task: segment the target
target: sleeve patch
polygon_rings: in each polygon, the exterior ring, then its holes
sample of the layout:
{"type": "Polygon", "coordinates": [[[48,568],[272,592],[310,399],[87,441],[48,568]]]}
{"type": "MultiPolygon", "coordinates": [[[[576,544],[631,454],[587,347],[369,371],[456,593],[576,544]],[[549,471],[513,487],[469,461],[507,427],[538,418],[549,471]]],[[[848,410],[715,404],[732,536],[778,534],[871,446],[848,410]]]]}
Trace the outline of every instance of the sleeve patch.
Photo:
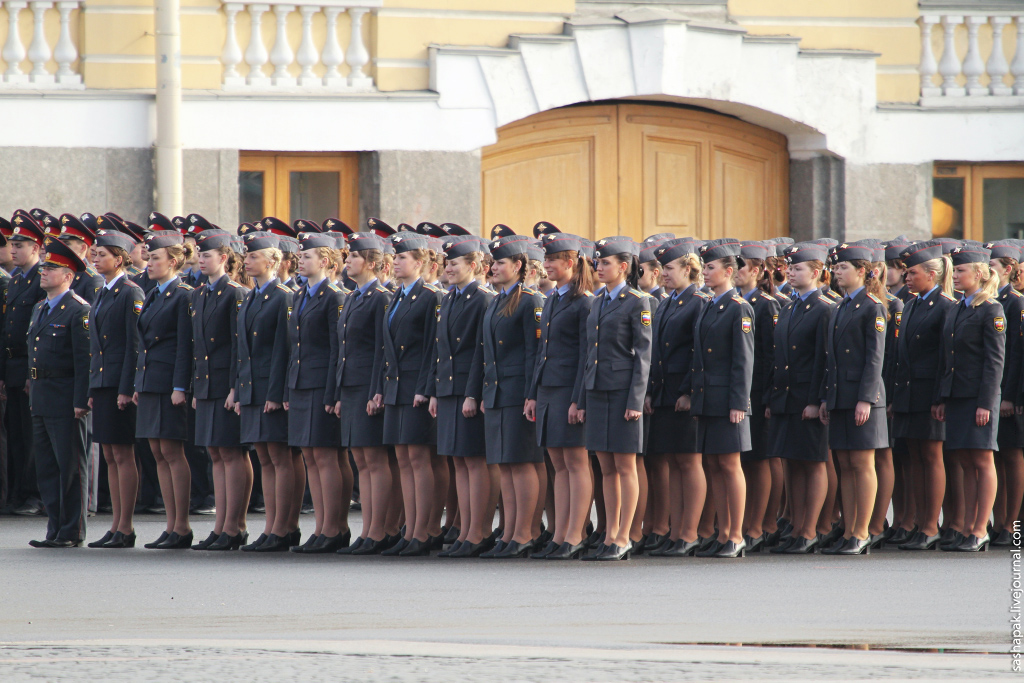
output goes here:
{"type": "Polygon", "coordinates": [[[993,323],[994,329],[998,332],[1005,332],[1005,320],[1002,316],[998,316],[993,319],[993,323]]]}
{"type": "Polygon", "coordinates": [[[652,321],[652,315],[650,311],[641,311],[641,321],[642,325],[646,326],[650,326],[652,321]]]}
{"type": "Polygon", "coordinates": [[[882,317],[876,317],[874,323],[876,330],[880,332],[884,332],[885,328],[885,319],[882,317]]]}
{"type": "Polygon", "coordinates": [[[895,315],[896,327],[900,326],[902,318],[902,312],[896,312],[895,315]]]}
{"type": "Polygon", "coordinates": [[[752,323],[752,318],[743,316],[741,319],[741,329],[743,333],[748,334],[752,331],[753,324],[752,323]]]}
{"type": "Polygon", "coordinates": [[[543,312],[543,308],[538,307],[534,309],[534,316],[537,323],[541,322],[543,312]]]}
{"type": "Polygon", "coordinates": [[[773,326],[777,324],[779,316],[778,314],[773,314],[773,326]]]}
{"type": "Polygon", "coordinates": [[[140,315],[142,311],[143,305],[143,301],[134,301],[133,306],[134,311],[136,315],[140,315]]]}
{"type": "Polygon", "coordinates": [[[89,329],[89,315],[87,314],[83,316],[83,325],[85,330],[88,331],[89,329]]]}

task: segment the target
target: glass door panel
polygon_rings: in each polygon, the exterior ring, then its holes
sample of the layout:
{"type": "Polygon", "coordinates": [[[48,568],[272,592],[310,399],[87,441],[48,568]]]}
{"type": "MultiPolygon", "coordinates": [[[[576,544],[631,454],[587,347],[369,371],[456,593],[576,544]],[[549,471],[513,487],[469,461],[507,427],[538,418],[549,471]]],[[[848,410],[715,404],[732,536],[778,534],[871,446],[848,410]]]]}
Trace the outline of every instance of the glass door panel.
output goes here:
{"type": "Polygon", "coordinates": [[[982,182],[984,239],[986,242],[1004,239],[1024,239],[1024,178],[984,178],[982,182]]]}
{"type": "Polygon", "coordinates": [[[290,221],[301,219],[312,220],[321,225],[325,219],[338,216],[340,207],[339,198],[340,173],[327,171],[290,171],[289,176],[290,221]]]}

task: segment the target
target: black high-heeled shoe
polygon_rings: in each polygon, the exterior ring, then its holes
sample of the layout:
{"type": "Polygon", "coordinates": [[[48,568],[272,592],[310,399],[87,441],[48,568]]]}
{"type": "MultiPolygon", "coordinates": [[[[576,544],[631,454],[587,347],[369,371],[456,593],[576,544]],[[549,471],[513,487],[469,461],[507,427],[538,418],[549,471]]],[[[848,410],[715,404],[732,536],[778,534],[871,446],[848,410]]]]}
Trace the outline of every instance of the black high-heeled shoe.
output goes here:
{"type": "Polygon", "coordinates": [[[595,548],[603,545],[605,538],[605,532],[592,531],[584,540],[583,543],[587,548],[595,548]]]}
{"type": "Polygon", "coordinates": [[[911,538],[897,547],[901,550],[928,550],[937,549],[942,535],[938,533],[932,536],[927,536],[921,531],[917,531],[911,538]]]}
{"type": "Polygon", "coordinates": [[[742,541],[738,544],[730,540],[720,546],[722,547],[711,557],[722,559],[729,559],[741,557],[745,557],[746,553],[746,542],[742,541]]]}
{"type": "Polygon", "coordinates": [[[207,550],[213,543],[217,541],[222,534],[218,534],[217,532],[211,531],[209,535],[202,541],[191,546],[191,549],[196,550],[207,550]]]}
{"type": "Polygon", "coordinates": [[[444,531],[442,533],[436,536],[429,536],[427,542],[430,550],[432,551],[436,550],[439,551],[443,549],[444,545],[444,531]]]}
{"type": "Polygon", "coordinates": [[[284,537],[287,542],[288,547],[299,545],[301,542],[302,533],[301,532],[301,528],[297,528],[289,533],[284,537]]]}
{"type": "Polygon", "coordinates": [[[991,533],[990,536],[991,538],[990,545],[994,547],[1007,547],[1012,545],[1013,541],[1011,533],[1006,529],[1004,528],[997,533],[993,538],[991,533]]]}
{"type": "Polygon", "coordinates": [[[535,544],[537,548],[541,548],[545,547],[548,543],[552,541],[554,535],[553,531],[547,529],[542,526],[541,534],[535,539],[535,544]]]}
{"type": "Polygon", "coordinates": [[[708,557],[712,557],[722,549],[725,544],[721,543],[716,537],[711,543],[705,547],[702,544],[702,549],[700,549],[696,552],[696,556],[705,558],[708,557]]]}
{"type": "Polygon", "coordinates": [[[664,549],[659,553],[659,557],[666,557],[673,558],[694,556],[699,548],[699,540],[688,542],[683,539],[680,539],[672,543],[670,547],[664,549]]]}
{"type": "Polygon", "coordinates": [[[144,548],[149,549],[155,549],[161,544],[165,542],[169,538],[170,532],[164,531],[155,541],[148,543],[144,544],[144,548]]]}
{"type": "MultiPolygon", "coordinates": [[[[371,555],[380,554],[383,550],[387,549],[384,540],[375,540],[367,538],[362,540],[357,547],[353,547],[348,554],[361,556],[366,555],[371,555]]],[[[349,549],[340,549],[337,553],[342,554],[349,549]]]]}
{"type": "Polygon", "coordinates": [[[765,549],[765,545],[767,538],[767,534],[763,532],[757,537],[744,536],[744,541],[746,548],[745,553],[761,552],[765,549]]]}
{"type": "MultiPolygon", "coordinates": [[[[836,544],[845,534],[845,528],[838,523],[833,523],[831,530],[826,534],[823,537],[819,543],[819,547],[824,548],[829,548],[836,544]]],[[[845,540],[843,540],[843,544],[845,544],[845,540]]]]}
{"type": "Polygon", "coordinates": [[[445,549],[438,553],[437,557],[446,558],[451,557],[454,552],[456,552],[463,543],[457,539],[445,549]]]}
{"type": "Polygon", "coordinates": [[[400,557],[416,557],[429,556],[431,551],[429,538],[426,542],[413,538],[399,554],[400,557]]]}
{"type": "Polygon", "coordinates": [[[230,535],[226,533],[222,533],[218,539],[207,547],[207,550],[214,551],[231,551],[239,549],[248,539],[248,533],[245,531],[241,531],[235,535],[230,535]]]}
{"type": "Polygon", "coordinates": [[[167,550],[176,549],[187,549],[191,547],[193,539],[193,533],[191,530],[186,534],[182,535],[172,531],[164,542],[158,545],[156,549],[163,549],[167,550]]]}
{"type": "Polygon", "coordinates": [[[513,540],[508,543],[496,557],[499,559],[517,559],[527,557],[532,550],[536,547],[535,541],[532,539],[523,543],[520,543],[513,540]]]}
{"type": "MultiPolygon", "coordinates": [[[[778,543],[768,549],[768,552],[774,554],[782,554],[786,553],[786,549],[797,542],[799,537],[790,536],[780,539],[778,543]]],[[[816,539],[818,538],[816,534],[816,539]]]]}
{"type": "Polygon", "coordinates": [[[877,550],[882,549],[886,541],[885,532],[878,534],[870,534],[870,531],[868,539],[867,539],[869,550],[877,550]]]}
{"type": "Polygon", "coordinates": [[[823,542],[819,544],[821,554],[828,555],[835,555],[848,544],[849,540],[843,537],[839,537],[834,543],[826,547],[825,548],[823,542]]]}
{"type": "Polygon", "coordinates": [[[954,550],[958,552],[982,552],[987,551],[990,543],[990,536],[986,534],[980,538],[973,534],[971,534],[960,544],[954,550]]]}
{"type": "Polygon", "coordinates": [[[134,529],[128,534],[119,531],[115,532],[111,540],[102,546],[104,548],[116,549],[125,548],[134,548],[136,543],[137,538],[134,529]]]}
{"type": "Polygon", "coordinates": [[[494,559],[506,548],[506,544],[502,539],[498,539],[492,548],[483,552],[478,556],[482,559],[494,559]]]}
{"type": "Polygon", "coordinates": [[[403,538],[394,545],[380,553],[381,556],[392,557],[397,557],[409,544],[411,542],[403,538]]]}
{"type": "Polygon", "coordinates": [[[337,550],[350,545],[351,533],[351,529],[331,537],[321,534],[315,543],[304,551],[305,554],[320,554],[335,553],[337,550]]]}
{"type": "Polygon", "coordinates": [[[698,549],[698,553],[705,551],[713,545],[718,542],[716,535],[712,535],[707,537],[703,537],[697,536],[700,543],[698,549]]]}
{"type": "Polygon", "coordinates": [[[337,549],[335,554],[343,554],[341,555],[352,554],[356,550],[367,540],[363,537],[359,537],[350,545],[337,549]]]}
{"type": "Polygon", "coordinates": [[[251,552],[264,543],[267,539],[268,535],[262,532],[258,538],[251,543],[242,546],[240,550],[244,552],[251,552]]]}
{"type": "Polygon", "coordinates": [[[869,555],[871,550],[871,544],[870,539],[860,539],[854,536],[845,543],[843,547],[839,548],[834,554],[847,556],[854,555],[869,555]]]}
{"type": "Polygon", "coordinates": [[[270,533],[262,544],[254,548],[252,552],[262,553],[287,552],[291,546],[290,534],[284,537],[277,536],[276,534],[270,533]]]}
{"type": "Polygon", "coordinates": [[[113,537],[115,532],[108,530],[101,538],[96,541],[91,542],[87,544],[87,547],[92,548],[99,548],[104,547],[107,543],[111,541],[113,537]]]}
{"type": "Polygon", "coordinates": [[[305,542],[299,545],[294,545],[289,548],[290,552],[299,553],[307,553],[317,542],[321,535],[316,534],[314,533],[309,536],[305,542]]]}
{"type": "Polygon", "coordinates": [[[544,559],[546,555],[559,548],[559,545],[553,541],[549,541],[542,547],[529,555],[531,559],[544,559]]]}
{"type": "Polygon", "coordinates": [[[885,543],[892,545],[899,545],[911,541],[920,529],[915,524],[912,529],[908,530],[898,526],[891,534],[885,543]]]}
{"type": "Polygon", "coordinates": [[[607,545],[604,550],[596,559],[596,561],[612,561],[629,560],[632,549],[632,542],[627,542],[623,548],[615,544],[607,545]]]}
{"type": "Polygon", "coordinates": [[[658,556],[662,552],[670,548],[674,543],[670,538],[668,534],[651,534],[648,538],[644,551],[647,555],[658,556]]]}
{"type": "MultiPolygon", "coordinates": [[[[812,554],[816,552],[819,544],[819,536],[815,535],[813,538],[809,539],[802,537],[793,537],[789,543],[779,551],[782,554],[812,554]]],[[[772,548],[770,552],[776,552],[776,548],[772,548]]]]}
{"type": "Polygon", "coordinates": [[[603,543],[599,544],[599,545],[591,547],[590,552],[580,557],[581,561],[596,561],[601,554],[604,553],[608,546],[603,543]]]}
{"type": "Polygon", "coordinates": [[[452,552],[448,557],[462,559],[466,558],[479,557],[481,553],[486,552],[494,546],[489,545],[487,539],[478,543],[473,543],[466,541],[462,542],[457,551],[452,552]]]}
{"type": "Polygon", "coordinates": [[[780,540],[783,536],[779,527],[774,532],[768,533],[765,539],[764,544],[765,548],[772,549],[780,543],[780,540]]]}
{"type": "Polygon", "coordinates": [[[948,529],[948,539],[940,542],[940,550],[945,551],[954,551],[966,538],[962,533],[953,529],[948,529]]]}
{"type": "Polygon", "coordinates": [[[449,545],[454,544],[458,539],[461,533],[460,529],[453,527],[449,527],[444,535],[444,544],[449,545]]]}
{"type": "Polygon", "coordinates": [[[550,560],[564,560],[579,559],[586,550],[585,544],[581,541],[581,543],[574,545],[564,542],[551,552],[545,555],[543,559],[550,560]]]}

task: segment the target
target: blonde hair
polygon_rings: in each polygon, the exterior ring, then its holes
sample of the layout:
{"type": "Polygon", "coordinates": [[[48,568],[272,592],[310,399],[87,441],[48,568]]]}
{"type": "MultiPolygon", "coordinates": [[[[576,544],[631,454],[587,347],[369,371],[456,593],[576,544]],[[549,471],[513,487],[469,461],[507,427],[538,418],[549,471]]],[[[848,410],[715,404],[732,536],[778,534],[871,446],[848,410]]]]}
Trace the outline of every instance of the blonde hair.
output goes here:
{"type": "Polygon", "coordinates": [[[929,260],[921,263],[921,267],[926,271],[935,275],[935,280],[941,291],[948,295],[952,295],[954,290],[952,275],[953,268],[951,260],[948,255],[944,255],[939,258],[929,260]]]}
{"type": "Polygon", "coordinates": [[[380,275],[384,267],[385,263],[384,255],[381,250],[373,249],[361,250],[356,251],[364,260],[367,267],[376,275],[380,275]]]}
{"type": "Polygon", "coordinates": [[[689,266],[690,270],[689,275],[691,283],[695,285],[699,288],[703,287],[704,281],[702,270],[702,265],[698,255],[691,253],[682,256],[677,259],[681,266],[689,266]]]}
{"type": "Polygon", "coordinates": [[[181,244],[175,244],[164,247],[169,258],[172,262],[172,267],[175,272],[180,271],[194,256],[196,252],[194,243],[184,242],[181,244]]]}
{"type": "Polygon", "coordinates": [[[988,263],[983,263],[975,262],[971,264],[975,272],[981,280],[981,286],[975,294],[971,306],[976,307],[989,300],[993,299],[997,296],[1000,282],[998,276],[993,270],[988,263]]]}

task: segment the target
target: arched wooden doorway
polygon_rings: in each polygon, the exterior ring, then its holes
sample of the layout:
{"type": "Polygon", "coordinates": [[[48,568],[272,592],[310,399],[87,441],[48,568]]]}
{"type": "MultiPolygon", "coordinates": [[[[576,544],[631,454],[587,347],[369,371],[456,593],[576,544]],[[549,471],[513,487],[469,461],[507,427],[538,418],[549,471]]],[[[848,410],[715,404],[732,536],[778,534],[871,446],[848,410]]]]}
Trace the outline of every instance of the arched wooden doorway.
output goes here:
{"type": "Polygon", "coordinates": [[[638,240],[655,233],[668,232],[708,239],[729,236],[744,239],[759,239],[788,234],[788,154],[785,136],[726,116],[684,108],[644,104],[605,104],[558,109],[538,114],[499,129],[499,142],[482,150],[483,222],[485,231],[497,223],[505,223],[521,234],[528,234],[535,223],[547,219],[565,231],[595,239],[612,234],[626,234],[638,240]]]}

